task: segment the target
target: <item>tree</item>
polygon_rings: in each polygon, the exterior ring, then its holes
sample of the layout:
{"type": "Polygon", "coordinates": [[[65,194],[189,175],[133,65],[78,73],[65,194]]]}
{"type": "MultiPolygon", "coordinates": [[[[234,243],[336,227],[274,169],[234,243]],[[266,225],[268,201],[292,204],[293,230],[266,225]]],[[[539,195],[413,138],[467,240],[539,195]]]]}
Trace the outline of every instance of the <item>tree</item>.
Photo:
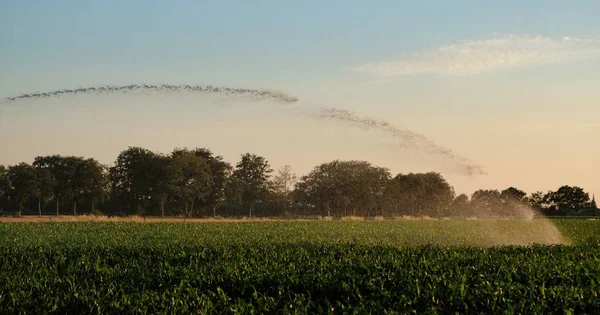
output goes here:
{"type": "Polygon", "coordinates": [[[382,167],[374,166],[367,162],[363,161],[351,161],[347,164],[345,172],[349,175],[348,185],[346,189],[346,193],[341,197],[341,204],[346,208],[351,205],[353,210],[358,209],[363,209],[367,212],[365,214],[371,216],[379,215],[384,216],[384,200],[387,186],[390,180],[391,175],[388,169],[382,167]]]}
{"type": "Polygon", "coordinates": [[[17,215],[20,217],[23,209],[23,204],[38,193],[38,189],[36,173],[34,167],[26,163],[22,163],[8,167],[8,177],[14,189],[13,191],[15,199],[18,203],[18,211],[17,215]]]}
{"type": "Polygon", "coordinates": [[[39,156],[34,159],[33,166],[38,170],[47,169],[50,175],[47,180],[52,183],[54,190],[52,194],[56,201],[56,214],[58,217],[61,201],[67,202],[72,201],[74,213],[76,213],[77,200],[80,196],[86,179],[81,173],[81,168],[85,159],[81,157],[53,155],[54,156],[39,156]]]}
{"type": "Polygon", "coordinates": [[[362,215],[369,215],[384,214],[376,210],[383,211],[385,194],[391,175],[387,169],[374,166],[367,162],[361,161],[335,161],[324,163],[317,166],[307,175],[302,177],[296,186],[297,200],[299,204],[330,216],[334,215],[341,216],[348,215],[350,209],[352,215],[357,215],[356,210],[363,211],[362,215]]]}
{"type": "MultiPolygon", "coordinates": [[[[225,183],[224,198],[224,208],[231,210],[236,210],[242,208],[242,195],[243,185],[240,179],[230,175],[225,183]]],[[[213,212],[213,216],[217,216],[215,212],[213,212]]]]}
{"type": "Polygon", "coordinates": [[[388,197],[392,204],[396,215],[404,214],[422,216],[422,215],[441,216],[445,215],[449,210],[450,205],[454,199],[454,190],[439,173],[430,172],[423,174],[400,174],[392,179],[388,188],[388,197]]]}
{"type": "Polygon", "coordinates": [[[290,165],[285,165],[279,169],[277,173],[273,178],[272,183],[275,199],[281,200],[284,208],[284,212],[288,212],[293,202],[293,197],[292,195],[294,186],[297,181],[297,176],[293,173],[290,165]]]}
{"type": "Polygon", "coordinates": [[[40,185],[40,193],[38,197],[38,204],[52,198],[56,199],[56,215],[59,215],[60,202],[72,202],[73,206],[73,214],[77,214],[77,208],[78,202],[87,198],[91,198],[91,212],[93,212],[96,199],[104,193],[107,184],[105,167],[95,160],[90,158],[85,160],[83,157],[54,155],[52,156],[40,156],[36,157],[33,163],[38,175],[38,181],[40,185]]]}
{"type": "Polygon", "coordinates": [[[499,190],[485,190],[481,189],[476,191],[472,194],[471,201],[471,206],[476,215],[481,216],[486,216],[502,214],[498,212],[503,206],[499,190]]]}
{"type": "Polygon", "coordinates": [[[529,203],[529,204],[533,209],[540,210],[544,209],[544,194],[541,190],[533,193],[532,192],[528,199],[529,203]]]}
{"type": "Polygon", "coordinates": [[[177,182],[180,182],[182,177],[181,171],[175,164],[173,160],[168,157],[160,155],[156,155],[151,164],[151,172],[152,176],[150,185],[151,189],[151,198],[158,202],[160,209],[160,214],[163,218],[165,215],[165,205],[170,196],[176,193],[177,187],[177,182]]]}
{"type": "Polygon", "coordinates": [[[284,193],[292,191],[293,188],[297,181],[296,174],[292,173],[292,169],[290,165],[285,165],[279,169],[277,173],[273,178],[274,189],[280,192],[284,193]]]}
{"type": "Polygon", "coordinates": [[[268,192],[270,175],[273,171],[270,166],[267,160],[263,157],[248,153],[243,154],[233,173],[233,177],[240,181],[241,187],[242,206],[248,210],[249,217],[252,217],[252,213],[256,206],[262,202],[264,202],[268,192]]]}
{"type": "Polygon", "coordinates": [[[60,202],[64,195],[68,195],[68,191],[70,186],[70,172],[65,161],[65,157],[58,155],[54,155],[50,156],[39,156],[34,159],[33,166],[38,169],[47,169],[51,176],[51,180],[54,189],[52,194],[55,200],[56,206],[56,214],[58,217],[60,210],[60,202]]]}
{"type": "Polygon", "coordinates": [[[80,157],[74,157],[70,156],[65,158],[65,164],[66,164],[70,180],[67,192],[67,195],[73,204],[73,215],[77,215],[77,207],[79,199],[85,194],[85,190],[87,183],[88,178],[85,170],[86,168],[84,159],[80,157]]]}
{"type": "Polygon", "coordinates": [[[420,196],[421,202],[424,206],[425,209],[428,209],[429,214],[438,217],[446,215],[450,205],[454,199],[455,195],[454,189],[439,173],[431,172],[420,175],[424,177],[425,187],[425,194],[420,196]]]}
{"type": "Polygon", "coordinates": [[[556,209],[562,211],[586,208],[586,206],[590,201],[589,194],[585,192],[582,188],[575,186],[568,186],[567,185],[560,187],[556,192],[548,192],[544,197],[545,202],[549,204],[556,209]]]}
{"type": "Polygon", "coordinates": [[[449,214],[452,215],[470,215],[470,206],[469,197],[465,194],[461,194],[457,196],[456,196],[452,202],[450,206],[450,209],[449,214]]]}
{"type": "Polygon", "coordinates": [[[4,206],[13,188],[9,178],[7,169],[4,165],[0,165],[0,212],[2,212],[4,208],[4,206]]]}
{"type": "Polygon", "coordinates": [[[413,173],[405,175],[401,174],[396,175],[390,182],[387,191],[388,200],[390,200],[390,204],[396,216],[401,215],[424,215],[423,210],[424,210],[419,201],[421,195],[425,194],[425,185],[423,177],[413,173]]]}
{"type": "Polygon", "coordinates": [[[530,212],[526,209],[528,204],[527,193],[523,191],[513,187],[509,187],[501,192],[500,197],[503,204],[500,210],[501,214],[508,215],[522,215],[530,212]]]}
{"type": "Polygon", "coordinates": [[[56,183],[54,177],[48,168],[35,167],[36,177],[38,188],[36,192],[38,199],[38,215],[41,216],[42,214],[42,203],[55,197],[54,196],[56,183]]]}
{"type": "Polygon", "coordinates": [[[78,176],[80,179],[80,185],[81,193],[89,198],[90,204],[90,213],[94,215],[95,209],[96,200],[106,193],[107,185],[107,174],[106,167],[94,159],[90,158],[91,159],[82,160],[78,169],[78,176]]]}
{"type": "Polygon", "coordinates": [[[173,152],[171,156],[178,176],[176,176],[176,193],[183,202],[186,215],[191,216],[194,212],[194,204],[196,200],[203,201],[205,197],[209,195],[212,185],[211,171],[207,161],[203,158],[187,150],[178,149],[173,152]]]}
{"type": "Polygon", "coordinates": [[[508,200],[518,202],[525,202],[527,201],[526,196],[527,196],[526,192],[523,191],[513,187],[509,187],[501,192],[501,198],[504,200],[508,200]]]}
{"type": "Polygon", "coordinates": [[[113,193],[121,202],[124,208],[127,212],[141,214],[148,205],[152,195],[152,180],[156,177],[153,173],[156,165],[157,154],[149,150],[138,147],[131,147],[121,152],[117,158],[114,166],[109,169],[109,176],[113,193]]]}
{"type": "Polygon", "coordinates": [[[210,178],[211,178],[210,189],[207,195],[203,196],[202,204],[212,210],[212,215],[215,217],[217,213],[216,209],[225,202],[226,187],[232,172],[232,166],[228,163],[223,161],[222,156],[216,156],[209,150],[205,148],[197,148],[191,151],[195,156],[204,159],[208,165],[210,178]]]}

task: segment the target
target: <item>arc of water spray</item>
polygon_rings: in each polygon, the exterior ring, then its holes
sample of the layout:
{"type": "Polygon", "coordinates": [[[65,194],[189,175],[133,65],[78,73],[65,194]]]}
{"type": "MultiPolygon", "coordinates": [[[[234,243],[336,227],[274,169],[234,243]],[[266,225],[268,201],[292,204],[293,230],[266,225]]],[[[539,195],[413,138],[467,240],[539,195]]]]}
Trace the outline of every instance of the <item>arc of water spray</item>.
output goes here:
{"type": "MultiPolygon", "coordinates": [[[[37,92],[4,98],[5,102],[10,103],[30,99],[45,99],[72,95],[109,94],[150,91],[155,92],[188,92],[218,94],[243,97],[258,100],[273,100],[285,103],[297,103],[299,99],[284,93],[270,90],[235,88],[206,85],[177,85],[163,84],[159,85],[137,84],[118,86],[110,85],[76,88],[78,89],[65,89],[48,92],[37,92]]],[[[437,144],[423,135],[407,130],[400,129],[383,120],[374,119],[367,117],[362,117],[348,110],[331,107],[321,107],[316,117],[342,123],[349,126],[378,131],[382,132],[395,139],[401,140],[397,144],[403,148],[421,151],[431,155],[441,157],[459,166],[461,171],[468,175],[482,175],[486,173],[481,166],[474,164],[463,158],[457,157],[452,151],[437,144]]]]}
{"type": "Polygon", "coordinates": [[[12,97],[4,98],[5,102],[10,103],[21,100],[51,98],[72,95],[105,94],[136,92],[150,91],[159,92],[193,92],[200,93],[219,94],[252,98],[260,100],[270,99],[287,103],[297,102],[298,98],[286,94],[281,92],[266,90],[235,88],[206,85],[177,85],[163,84],[159,85],[137,84],[118,86],[111,85],[87,87],[83,87],[75,89],[65,89],[48,92],[39,92],[24,94],[12,97]]]}
{"type": "Polygon", "coordinates": [[[363,129],[378,131],[382,132],[391,137],[399,140],[398,145],[403,148],[421,151],[431,155],[441,157],[452,162],[459,167],[459,171],[468,175],[487,175],[486,171],[480,166],[473,163],[464,158],[456,156],[451,150],[437,144],[423,135],[407,130],[397,128],[384,120],[367,117],[362,117],[348,110],[329,107],[322,107],[317,116],[326,119],[339,122],[347,125],[363,129]]]}

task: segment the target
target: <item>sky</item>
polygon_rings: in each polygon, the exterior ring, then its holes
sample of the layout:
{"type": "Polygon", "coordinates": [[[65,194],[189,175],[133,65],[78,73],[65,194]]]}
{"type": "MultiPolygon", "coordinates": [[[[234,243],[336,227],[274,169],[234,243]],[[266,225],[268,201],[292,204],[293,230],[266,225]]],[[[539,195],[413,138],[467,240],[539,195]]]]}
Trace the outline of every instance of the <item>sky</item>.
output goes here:
{"type": "Polygon", "coordinates": [[[441,171],[458,193],[515,186],[529,192],[554,190],[563,185],[577,185],[600,197],[600,33],[600,1],[320,1],[22,1],[0,0],[0,99],[25,93],[99,85],[152,84],[206,84],[282,91],[301,99],[296,105],[285,105],[209,96],[175,95],[139,95],[61,98],[0,104],[0,164],[31,162],[36,155],[60,154],[90,156],[111,165],[120,151],[131,145],[167,153],[175,147],[207,147],[234,164],[245,151],[265,156],[275,168],[289,163],[299,175],[308,173],[316,164],[335,159],[363,159],[397,172],[441,171]],[[426,136],[431,141],[484,168],[488,175],[466,175],[456,171],[446,160],[416,150],[399,148],[395,142],[379,132],[349,127],[311,117],[310,112],[322,106],[351,110],[360,115],[384,120],[400,128],[426,136]]]}

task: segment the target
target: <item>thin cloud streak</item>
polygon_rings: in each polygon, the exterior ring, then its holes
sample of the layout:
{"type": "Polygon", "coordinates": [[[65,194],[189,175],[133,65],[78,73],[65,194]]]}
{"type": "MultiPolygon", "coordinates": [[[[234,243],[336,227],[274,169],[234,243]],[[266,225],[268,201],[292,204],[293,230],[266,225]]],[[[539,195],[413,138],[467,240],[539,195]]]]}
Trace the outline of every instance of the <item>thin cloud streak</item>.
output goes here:
{"type": "Polygon", "coordinates": [[[418,52],[411,55],[402,57],[396,60],[376,63],[368,63],[354,67],[352,71],[379,76],[405,76],[426,74],[441,76],[463,76],[480,74],[527,66],[549,64],[600,57],[600,40],[568,37],[554,38],[541,36],[521,35],[497,35],[492,38],[483,40],[465,40],[456,44],[444,46],[435,49],[418,52]]]}

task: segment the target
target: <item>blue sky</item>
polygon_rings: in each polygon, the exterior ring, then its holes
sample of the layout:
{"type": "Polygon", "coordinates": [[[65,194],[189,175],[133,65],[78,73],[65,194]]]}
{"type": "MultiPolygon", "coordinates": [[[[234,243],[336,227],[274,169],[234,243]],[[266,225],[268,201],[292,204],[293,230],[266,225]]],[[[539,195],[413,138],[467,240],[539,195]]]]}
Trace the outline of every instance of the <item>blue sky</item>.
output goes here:
{"type": "MultiPolygon", "coordinates": [[[[22,93],[93,85],[143,83],[187,83],[277,89],[297,96],[309,104],[335,106],[378,117],[420,133],[487,167],[491,175],[477,180],[448,174],[459,190],[469,191],[476,187],[504,188],[508,183],[528,189],[554,189],[559,183],[577,184],[600,194],[597,140],[600,135],[600,94],[596,86],[599,81],[600,1],[318,1],[14,1],[0,0],[0,98],[22,93]]],[[[95,156],[109,164],[119,151],[115,147],[82,149],[73,138],[67,147],[60,138],[77,130],[57,131],[51,124],[44,130],[31,122],[52,119],[69,123],[65,109],[28,107],[5,109],[0,120],[1,139],[10,152],[0,155],[0,164],[32,159],[37,154],[62,153],[95,156]],[[53,135],[40,144],[38,134],[53,135]],[[27,130],[29,139],[20,138],[27,130]]],[[[311,134],[296,140],[307,148],[302,158],[281,154],[264,143],[256,143],[256,154],[261,148],[270,155],[274,165],[289,163],[303,173],[319,159],[335,157],[335,151],[325,154],[322,146],[310,146],[311,134]]],[[[438,164],[420,165],[406,156],[383,158],[384,151],[360,156],[340,149],[341,157],[370,158],[396,171],[436,169],[438,164]]],[[[147,143],[160,151],[170,150],[169,137],[150,143],[151,135],[131,130],[113,136],[124,139],[118,147],[147,143]]],[[[180,145],[201,146],[218,140],[192,136],[180,145]]],[[[219,148],[234,161],[239,153],[234,143],[219,148]]],[[[94,117],[83,112],[74,126],[87,126],[94,117]]],[[[164,109],[143,113],[150,123],[165,113],[164,109]]],[[[197,125],[184,132],[193,134],[207,134],[197,125]]],[[[104,130],[99,127],[88,136],[99,138],[104,130]]],[[[242,117],[232,115],[228,123],[237,125],[242,117]]]]}
{"type": "Polygon", "coordinates": [[[212,1],[5,1],[1,3],[0,26],[2,72],[0,94],[7,95],[39,89],[120,81],[160,81],[164,77],[186,81],[209,81],[270,83],[281,82],[290,86],[299,81],[348,76],[347,68],[355,64],[388,58],[461,40],[486,38],[495,33],[544,35],[549,36],[592,36],[599,33],[597,14],[600,10],[599,1],[501,1],[494,4],[478,1],[324,1],[302,1],[294,4],[284,1],[212,1]]]}

